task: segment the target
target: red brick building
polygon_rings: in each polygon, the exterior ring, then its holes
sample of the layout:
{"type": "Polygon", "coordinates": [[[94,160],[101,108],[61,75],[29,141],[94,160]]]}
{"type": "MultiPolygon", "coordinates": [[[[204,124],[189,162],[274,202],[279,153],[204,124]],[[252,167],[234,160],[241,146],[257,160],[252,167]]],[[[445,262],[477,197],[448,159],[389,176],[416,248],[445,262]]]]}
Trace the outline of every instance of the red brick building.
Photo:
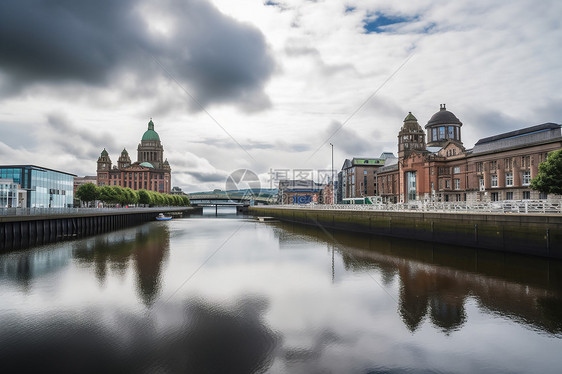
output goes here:
{"type": "Polygon", "coordinates": [[[123,149],[116,165],[112,166],[112,163],[107,151],[104,148],[97,162],[97,182],[98,186],[115,185],[123,187],[128,187],[134,190],[144,189],[164,193],[170,193],[171,189],[171,169],[169,163],[163,156],[163,148],[159,136],[154,130],[154,124],[151,119],[148,124],[148,128],[145,132],[137,149],[137,162],[132,163],[127,150],[123,149]]]}
{"type": "Polygon", "coordinates": [[[376,172],[378,190],[377,194],[383,197],[383,202],[438,201],[482,201],[515,200],[548,198],[530,189],[530,181],[537,175],[538,165],[546,159],[548,153],[562,148],[561,124],[547,123],[493,136],[479,140],[472,149],[465,149],[461,139],[462,122],[442,105],[439,111],[432,116],[425,127],[428,137],[427,145],[425,141],[426,133],[411,113],[406,117],[398,136],[398,158],[396,163],[388,162],[376,172]]]}

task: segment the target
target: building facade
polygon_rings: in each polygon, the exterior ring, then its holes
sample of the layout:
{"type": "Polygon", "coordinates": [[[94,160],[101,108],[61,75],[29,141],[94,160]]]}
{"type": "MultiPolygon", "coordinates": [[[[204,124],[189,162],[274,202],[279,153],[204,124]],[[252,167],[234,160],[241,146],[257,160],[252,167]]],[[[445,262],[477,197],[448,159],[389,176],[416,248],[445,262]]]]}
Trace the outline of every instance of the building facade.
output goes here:
{"type": "Polygon", "coordinates": [[[0,208],[9,208],[18,207],[18,198],[19,184],[14,183],[12,179],[0,179],[0,208]]]}
{"type": "MultiPolygon", "coordinates": [[[[73,180],[75,175],[64,172],[33,165],[8,165],[6,166],[0,166],[0,179],[11,181],[13,185],[18,185],[17,200],[17,205],[14,207],[13,194],[11,202],[12,207],[34,208],[68,208],[73,206],[73,180]]],[[[10,188],[13,193],[13,187],[10,188]]]]}
{"type": "Polygon", "coordinates": [[[538,165],[546,159],[548,153],[562,148],[561,124],[547,123],[501,134],[479,140],[472,149],[466,149],[462,143],[461,132],[462,123],[453,113],[449,112],[443,103],[438,112],[433,115],[425,127],[427,134],[427,145],[425,141],[426,134],[410,112],[405,119],[398,136],[398,158],[396,163],[389,163],[377,170],[378,189],[377,194],[382,196],[384,202],[441,201],[445,202],[452,201],[484,202],[506,200],[543,199],[548,197],[530,189],[530,181],[538,174],[538,165]]]}
{"type": "Polygon", "coordinates": [[[280,180],[278,189],[279,189],[278,195],[280,204],[288,205],[295,205],[315,203],[324,203],[324,195],[328,195],[332,192],[331,188],[326,189],[326,185],[320,184],[310,180],[280,180]]]}
{"type": "Polygon", "coordinates": [[[370,196],[375,196],[377,189],[377,182],[376,171],[392,159],[396,159],[393,153],[385,152],[378,158],[360,158],[346,159],[342,167],[341,172],[338,176],[339,185],[341,186],[338,196],[341,196],[338,201],[348,198],[356,198],[370,196]]]}
{"type": "Polygon", "coordinates": [[[137,161],[132,163],[129,155],[126,149],[123,149],[116,165],[112,166],[112,162],[107,151],[104,148],[97,162],[97,186],[117,186],[126,187],[136,190],[144,189],[162,193],[171,193],[171,169],[167,160],[163,155],[164,150],[158,134],[154,129],[154,124],[151,119],[148,124],[148,128],[143,135],[140,143],[137,148],[137,161]]]}

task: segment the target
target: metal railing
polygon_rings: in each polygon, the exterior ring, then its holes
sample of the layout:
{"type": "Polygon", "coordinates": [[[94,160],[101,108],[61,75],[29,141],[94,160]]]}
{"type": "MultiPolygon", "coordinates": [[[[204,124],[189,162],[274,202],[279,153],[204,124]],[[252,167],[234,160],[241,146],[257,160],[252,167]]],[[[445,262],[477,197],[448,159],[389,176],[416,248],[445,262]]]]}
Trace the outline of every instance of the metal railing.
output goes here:
{"type": "Polygon", "coordinates": [[[562,214],[562,200],[504,200],[505,201],[471,203],[461,202],[435,202],[391,203],[386,203],[369,205],[367,204],[335,204],[331,205],[325,204],[282,205],[270,205],[269,207],[283,208],[288,209],[311,209],[334,210],[375,211],[397,211],[420,212],[447,212],[470,213],[500,213],[533,214],[562,214]]]}
{"type": "Polygon", "coordinates": [[[63,215],[76,215],[102,213],[120,213],[155,212],[162,212],[178,210],[181,210],[187,207],[174,207],[171,206],[167,207],[140,207],[118,208],[0,208],[0,216],[40,216],[63,215]]]}

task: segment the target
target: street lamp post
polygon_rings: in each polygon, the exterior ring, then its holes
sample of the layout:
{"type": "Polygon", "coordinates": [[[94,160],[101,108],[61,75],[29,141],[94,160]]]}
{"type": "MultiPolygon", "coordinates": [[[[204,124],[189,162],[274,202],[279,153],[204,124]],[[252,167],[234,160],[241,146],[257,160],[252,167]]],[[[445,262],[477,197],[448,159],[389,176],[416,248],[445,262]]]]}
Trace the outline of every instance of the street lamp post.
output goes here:
{"type": "Polygon", "coordinates": [[[330,143],[331,147],[331,156],[332,164],[331,168],[332,180],[332,205],[336,204],[335,203],[335,189],[334,170],[334,166],[333,159],[334,161],[333,154],[333,145],[334,144],[330,143]]]}

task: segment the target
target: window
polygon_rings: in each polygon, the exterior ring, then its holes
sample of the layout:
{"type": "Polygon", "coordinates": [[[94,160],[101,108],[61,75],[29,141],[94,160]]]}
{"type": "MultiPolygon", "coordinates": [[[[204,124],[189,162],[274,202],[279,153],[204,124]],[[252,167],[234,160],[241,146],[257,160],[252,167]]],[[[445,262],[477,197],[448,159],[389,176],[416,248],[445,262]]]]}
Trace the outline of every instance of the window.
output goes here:
{"type": "Polygon", "coordinates": [[[449,126],[448,129],[448,137],[449,139],[453,139],[455,138],[454,133],[454,128],[453,126],[449,126]]]}
{"type": "Polygon", "coordinates": [[[478,162],[476,165],[477,169],[477,172],[483,172],[483,164],[482,162],[478,162]]]}
{"type": "Polygon", "coordinates": [[[505,175],[505,185],[508,186],[508,187],[513,186],[513,173],[511,172],[507,172],[505,175]]]}
{"type": "Polygon", "coordinates": [[[510,192],[506,192],[506,194],[505,199],[508,200],[513,200],[513,192],[509,191],[510,192]]]}
{"type": "Polygon", "coordinates": [[[497,161],[491,161],[490,160],[489,165],[490,170],[496,170],[497,168],[497,161]]]}
{"type": "Polygon", "coordinates": [[[439,139],[445,139],[445,127],[439,127],[439,139]]]}
{"type": "Polygon", "coordinates": [[[454,186],[455,190],[459,190],[460,188],[460,179],[454,179],[454,186]]]}
{"type": "Polygon", "coordinates": [[[364,170],[364,175],[367,175],[368,171],[367,173],[367,170],[364,170]]]}
{"type": "Polygon", "coordinates": [[[498,181],[497,176],[498,175],[494,174],[492,175],[491,176],[491,187],[498,187],[498,181]]]}
{"type": "Polygon", "coordinates": [[[498,192],[495,192],[491,193],[491,201],[499,201],[499,194],[498,192]]]}
{"type": "Polygon", "coordinates": [[[530,191],[523,191],[523,199],[527,200],[530,199],[530,191]]]}
{"type": "Polygon", "coordinates": [[[539,199],[543,200],[546,199],[547,199],[547,194],[543,192],[540,192],[539,195],[539,199]]]}
{"type": "Polygon", "coordinates": [[[433,128],[432,131],[432,140],[434,141],[438,140],[437,132],[437,128],[433,128]]]}
{"type": "Polygon", "coordinates": [[[453,170],[454,175],[455,174],[460,173],[460,166],[455,166],[453,170]]]}
{"type": "Polygon", "coordinates": [[[445,181],[445,187],[446,189],[450,189],[451,185],[450,184],[451,181],[448,179],[446,180],[445,181]]]}
{"type": "Polygon", "coordinates": [[[510,170],[512,169],[512,162],[513,164],[512,158],[507,158],[504,160],[505,168],[505,169],[510,170]]]}
{"type": "Polygon", "coordinates": [[[523,172],[522,185],[530,185],[531,180],[530,171],[525,171],[523,172]]]}
{"type": "Polygon", "coordinates": [[[484,191],[485,190],[485,186],[484,179],[485,178],[481,177],[479,179],[479,189],[480,191],[484,191]]]}

